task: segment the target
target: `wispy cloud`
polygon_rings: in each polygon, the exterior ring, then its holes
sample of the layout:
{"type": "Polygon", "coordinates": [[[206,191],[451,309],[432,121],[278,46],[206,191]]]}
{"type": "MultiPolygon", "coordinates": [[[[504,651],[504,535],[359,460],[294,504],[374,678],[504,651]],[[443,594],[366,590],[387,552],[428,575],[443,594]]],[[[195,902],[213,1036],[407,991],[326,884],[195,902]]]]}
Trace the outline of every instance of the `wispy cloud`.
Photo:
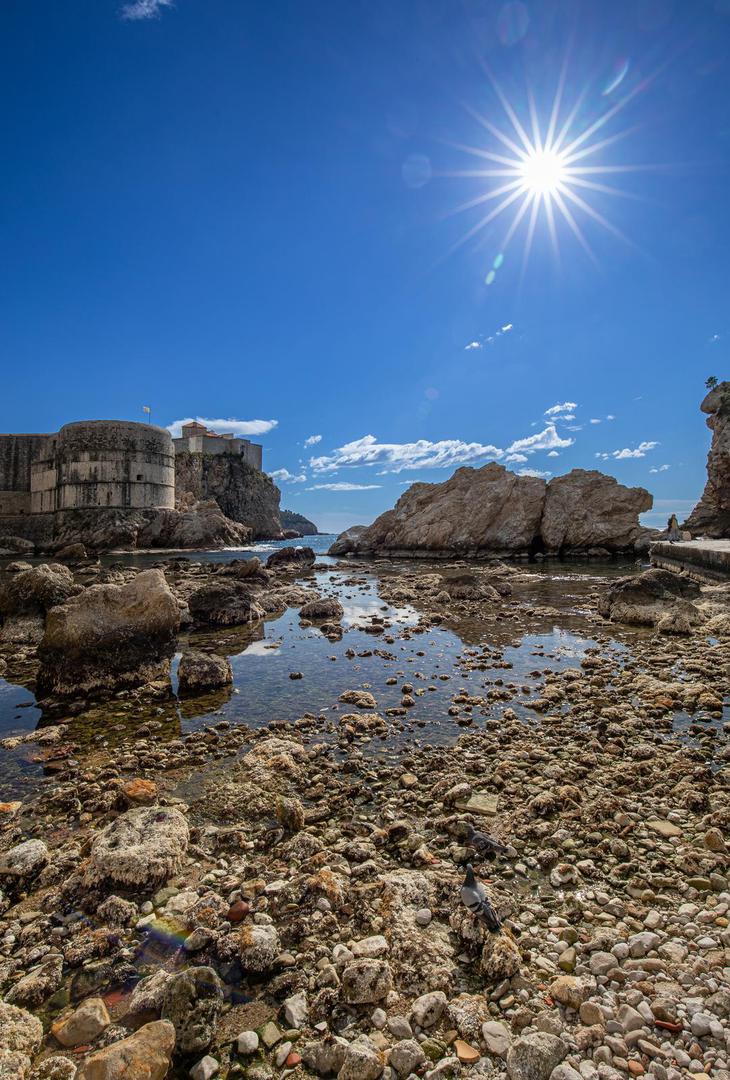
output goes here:
{"type": "Polygon", "coordinates": [[[487,345],[493,345],[497,339],[512,331],[514,327],[512,323],[507,323],[489,335],[483,335],[480,338],[469,343],[465,347],[465,351],[479,350],[484,348],[487,345]]]}
{"type": "Polygon", "coordinates": [[[317,444],[322,441],[322,434],[314,434],[305,439],[304,443],[304,447],[310,447],[317,444]]]}
{"type": "Polygon", "coordinates": [[[367,435],[344,445],[325,455],[311,458],[309,464],[314,473],[332,472],[344,468],[378,466],[380,475],[424,468],[440,469],[503,460],[509,463],[520,463],[527,460],[527,456],[537,452],[569,447],[575,441],[571,438],[561,438],[553,424],[548,424],[544,430],[514,442],[505,450],[493,445],[454,439],[436,441],[420,440],[410,443],[380,443],[374,435],[367,435]]]}
{"type": "Polygon", "coordinates": [[[550,450],[547,456],[551,458],[555,458],[560,456],[559,452],[556,450],[550,450]]]}
{"type": "Polygon", "coordinates": [[[633,448],[626,447],[609,452],[597,452],[595,456],[602,460],[607,460],[611,458],[618,460],[641,458],[645,457],[646,453],[656,448],[660,443],[656,441],[642,441],[637,447],[633,448]]]}
{"type": "Polygon", "coordinates": [[[225,418],[212,419],[198,416],[185,418],[174,421],[166,427],[174,439],[182,436],[182,426],[195,421],[206,426],[210,430],[218,434],[231,433],[238,436],[261,435],[266,434],[278,426],[278,420],[240,420],[233,418],[223,419],[225,418]]]}
{"type": "Polygon", "coordinates": [[[532,453],[538,451],[566,448],[574,444],[574,438],[562,438],[558,433],[554,424],[548,424],[544,430],[531,436],[514,441],[507,449],[507,454],[522,453],[532,453]]]}
{"type": "Polygon", "coordinates": [[[309,491],[325,490],[330,491],[347,492],[379,489],[383,485],[377,484],[361,484],[345,482],[331,482],[333,483],[315,484],[304,490],[309,491]]]}
{"type": "Polygon", "coordinates": [[[593,425],[597,425],[602,423],[601,419],[595,418],[591,418],[589,422],[593,425]]]}
{"type": "Polygon", "coordinates": [[[490,459],[494,460],[502,456],[503,451],[494,446],[477,443],[467,443],[460,440],[444,440],[436,442],[421,440],[411,443],[379,443],[375,436],[367,435],[335,449],[331,454],[310,459],[310,466],[316,473],[329,472],[346,467],[379,466],[383,473],[423,468],[446,468],[490,459]]]}
{"type": "Polygon", "coordinates": [[[518,476],[546,479],[553,474],[549,471],[544,471],[528,468],[519,470],[518,476]]]}
{"type": "Polygon", "coordinates": [[[545,410],[545,416],[567,419],[574,419],[574,416],[569,416],[566,414],[572,414],[578,407],[577,403],[567,401],[562,403],[558,403],[545,410]]]}
{"type": "Polygon", "coordinates": [[[173,0],[133,0],[133,2],[126,3],[122,6],[121,13],[122,19],[132,21],[145,20],[159,18],[164,8],[170,8],[174,6],[173,0]]]}
{"type": "Polygon", "coordinates": [[[285,468],[281,468],[276,470],[271,471],[268,475],[277,482],[296,483],[306,482],[307,478],[306,473],[293,474],[285,468]]]}
{"type": "Polygon", "coordinates": [[[654,474],[657,473],[661,473],[666,471],[670,469],[670,464],[662,464],[661,466],[655,467],[650,468],[649,472],[654,474]]]}

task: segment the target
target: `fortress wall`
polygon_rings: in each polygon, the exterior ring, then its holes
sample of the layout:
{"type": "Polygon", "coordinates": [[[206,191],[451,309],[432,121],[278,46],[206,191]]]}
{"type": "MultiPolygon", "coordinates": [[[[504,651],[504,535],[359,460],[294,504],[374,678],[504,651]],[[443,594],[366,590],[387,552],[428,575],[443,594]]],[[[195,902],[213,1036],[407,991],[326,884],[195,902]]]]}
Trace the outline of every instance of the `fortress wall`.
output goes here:
{"type": "Polygon", "coordinates": [[[0,435],[0,515],[23,515],[31,512],[31,461],[47,441],[48,436],[42,434],[18,435],[0,435]]]}
{"type": "Polygon", "coordinates": [[[32,512],[41,513],[74,509],[117,508],[121,509],[174,508],[175,498],[174,449],[168,432],[150,425],[118,421],[90,421],[65,425],[57,435],[48,440],[43,452],[31,466],[32,512]]]}

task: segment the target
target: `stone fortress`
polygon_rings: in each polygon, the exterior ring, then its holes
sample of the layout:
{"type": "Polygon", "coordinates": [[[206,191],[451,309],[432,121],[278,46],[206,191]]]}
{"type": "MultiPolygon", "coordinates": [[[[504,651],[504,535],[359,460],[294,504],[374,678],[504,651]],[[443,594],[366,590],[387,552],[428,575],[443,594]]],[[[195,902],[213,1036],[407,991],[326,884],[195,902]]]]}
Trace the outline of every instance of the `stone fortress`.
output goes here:
{"type": "MultiPolygon", "coordinates": [[[[69,423],[53,434],[0,434],[0,531],[35,540],[47,537],[75,513],[175,510],[196,485],[196,499],[216,498],[220,492],[208,491],[205,477],[210,463],[226,464],[228,475],[235,473],[239,485],[256,488],[265,480],[276,495],[276,515],[278,511],[278,491],[262,472],[262,447],[232,434],[216,434],[195,421],[183,426],[181,437],[174,440],[166,429],[139,422],[97,420],[69,423]],[[191,469],[196,473],[195,484],[191,484],[191,469]]],[[[271,527],[280,530],[277,516],[271,527]]]]}
{"type": "Polygon", "coordinates": [[[145,423],[95,420],[67,424],[54,434],[0,434],[0,515],[45,514],[64,510],[170,508],[175,507],[175,455],[184,453],[237,455],[260,472],[262,465],[262,447],[229,434],[217,435],[195,421],[183,426],[181,438],[173,439],[166,430],[145,423]]]}

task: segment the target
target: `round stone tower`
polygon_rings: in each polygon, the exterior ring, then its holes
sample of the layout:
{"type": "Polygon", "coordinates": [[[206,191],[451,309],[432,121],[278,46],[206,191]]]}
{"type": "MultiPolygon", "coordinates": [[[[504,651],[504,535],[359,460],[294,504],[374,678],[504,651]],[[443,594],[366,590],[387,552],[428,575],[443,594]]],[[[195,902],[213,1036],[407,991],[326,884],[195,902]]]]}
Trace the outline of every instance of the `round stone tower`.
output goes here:
{"type": "Polygon", "coordinates": [[[99,420],[66,424],[57,434],[48,438],[41,453],[31,467],[31,506],[34,513],[68,510],[107,509],[175,508],[175,480],[174,449],[171,436],[166,430],[144,423],[99,420]]]}

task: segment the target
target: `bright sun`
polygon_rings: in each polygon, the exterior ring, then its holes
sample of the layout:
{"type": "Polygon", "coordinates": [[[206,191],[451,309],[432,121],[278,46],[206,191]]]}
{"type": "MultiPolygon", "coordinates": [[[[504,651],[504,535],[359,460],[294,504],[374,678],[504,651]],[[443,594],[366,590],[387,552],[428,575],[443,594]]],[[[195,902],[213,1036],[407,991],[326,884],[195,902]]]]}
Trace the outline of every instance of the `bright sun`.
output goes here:
{"type": "Polygon", "coordinates": [[[524,158],[518,170],[522,176],[525,191],[537,195],[553,195],[560,190],[560,185],[568,178],[568,172],[561,153],[546,149],[533,151],[524,158]]]}
{"type": "MultiPolygon", "coordinates": [[[[582,125],[577,121],[587,91],[579,95],[565,117],[561,117],[567,62],[566,58],[546,125],[541,125],[532,93],[528,93],[529,120],[525,125],[491,74],[487,72],[499,101],[510,123],[511,130],[503,131],[487,117],[467,107],[468,111],[500,145],[493,148],[453,144],[481,161],[481,168],[458,171],[449,175],[489,180],[488,188],[455,209],[459,213],[492,203],[492,207],[453,245],[452,251],[487,228],[506,212],[511,219],[498,249],[503,254],[523,222],[525,226],[524,266],[529,255],[538,220],[544,219],[556,256],[558,252],[558,224],[561,220],[591,258],[596,260],[581,227],[581,217],[590,219],[627,243],[632,243],[592,204],[598,196],[631,196],[627,192],[606,183],[606,176],[652,168],[647,165],[603,164],[600,153],[625,136],[626,130],[605,136],[601,130],[647,85],[647,80],[639,82],[620,99],[582,125]]],[[[486,283],[495,277],[491,271],[486,283]]]]}

